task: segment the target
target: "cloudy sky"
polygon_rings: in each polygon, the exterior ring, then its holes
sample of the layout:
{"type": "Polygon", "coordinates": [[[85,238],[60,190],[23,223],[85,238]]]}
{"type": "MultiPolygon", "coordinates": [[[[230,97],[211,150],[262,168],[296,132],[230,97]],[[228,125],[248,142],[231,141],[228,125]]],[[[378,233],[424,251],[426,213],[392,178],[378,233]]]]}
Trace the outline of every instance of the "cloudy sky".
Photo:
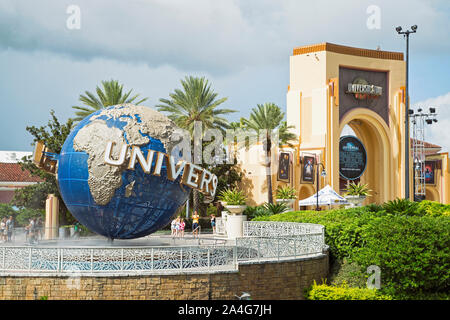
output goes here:
{"type": "Polygon", "coordinates": [[[351,0],[345,1],[241,0],[48,0],[0,0],[0,105],[2,112],[0,119],[0,150],[31,151],[32,137],[24,130],[27,125],[45,125],[51,108],[63,122],[74,115],[71,106],[78,105],[78,96],[86,90],[93,91],[102,80],[117,79],[128,88],[149,98],[147,105],[152,106],[179,86],[179,80],[187,75],[207,76],[220,96],[229,97],[224,106],[240,111],[232,116],[232,121],[247,115],[257,103],[274,102],[284,109],[286,105],[286,89],[289,82],[289,58],[294,47],[321,42],[329,42],[359,47],[404,52],[405,42],[393,29],[399,24],[406,28],[417,23],[418,32],[412,36],[410,47],[410,95],[413,106],[434,106],[438,108],[439,122],[426,130],[426,140],[442,145],[447,152],[450,148],[450,88],[448,77],[450,70],[450,6],[448,1],[403,0],[399,1],[351,0]],[[68,11],[74,4],[80,11],[80,28],[74,28],[73,11],[68,11]]]}

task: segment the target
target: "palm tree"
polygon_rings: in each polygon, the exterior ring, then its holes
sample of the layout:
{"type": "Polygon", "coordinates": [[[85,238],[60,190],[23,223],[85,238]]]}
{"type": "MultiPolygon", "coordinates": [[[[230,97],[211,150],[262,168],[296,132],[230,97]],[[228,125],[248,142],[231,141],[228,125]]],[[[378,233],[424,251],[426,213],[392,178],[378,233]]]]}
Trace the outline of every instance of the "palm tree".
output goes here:
{"type": "Polygon", "coordinates": [[[80,95],[79,100],[86,106],[73,106],[73,108],[80,111],[75,112],[76,116],[73,120],[76,121],[80,121],[92,113],[103,108],[114,105],[128,103],[133,103],[138,105],[147,100],[149,98],[145,98],[138,101],[139,93],[131,97],[132,88],[127,93],[123,93],[123,85],[119,84],[117,80],[111,80],[109,81],[102,81],[103,90],[97,86],[96,89],[97,97],[89,91],[85,91],[85,95],[80,95]]]}
{"type": "MultiPolygon", "coordinates": [[[[179,127],[188,131],[191,137],[191,144],[193,144],[194,128],[196,121],[200,121],[202,125],[202,132],[208,129],[217,129],[224,133],[226,129],[230,127],[228,120],[222,116],[236,111],[235,110],[218,108],[218,106],[227,100],[226,97],[218,99],[218,94],[213,91],[208,80],[203,77],[200,78],[191,76],[186,76],[184,80],[181,80],[182,89],[175,89],[174,92],[169,94],[170,99],[159,99],[162,104],[156,105],[158,110],[168,113],[168,117],[176,123],[179,127]]],[[[199,205],[199,191],[193,190],[193,209],[198,211],[199,205]]]]}
{"type": "Polygon", "coordinates": [[[287,125],[286,121],[282,121],[285,115],[277,105],[273,103],[266,103],[262,105],[258,103],[257,107],[252,109],[249,119],[242,118],[241,121],[242,125],[248,130],[262,139],[264,149],[266,153],[266,174],[268,190],[268,203],[273,203],[272,179],[271,170],[271,152],[273,141],[273,136],[274,131],[278,131],[278,137],[279,145],[287,145],[292,146],[289,141],[293,140],[296,138],[295,134],[289,132],[289,129],[294,127],[287,125]]]}

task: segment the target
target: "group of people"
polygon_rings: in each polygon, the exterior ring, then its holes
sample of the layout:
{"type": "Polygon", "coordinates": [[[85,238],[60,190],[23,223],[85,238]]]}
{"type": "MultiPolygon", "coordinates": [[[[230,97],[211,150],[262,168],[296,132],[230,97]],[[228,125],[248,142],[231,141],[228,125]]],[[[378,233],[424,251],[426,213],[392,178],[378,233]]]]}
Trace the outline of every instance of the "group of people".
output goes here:
{"type": "Polygon", "coordinates": [[[40,238],[41,240],[43,236],[43,232],[42,228],[43,224],[41,217],[37,218],[32,218],[29,220],[29,224],[25,227],[26,241],[30,243],[31,244],[35,244],[37,243],[40,238]]]}
{"type": "MultiPolygon", "coordinates": [[[[25,226],[25,241],[33,244],[37,243],[37,241],[43,237],[43,223],[42,218],[30,218],[28,225],[25,226]]],[[[13,241],[14,230],[15,226],[15,221],[13,216],[9,216],[9,218],[4,217],[0,221],[0,242],[6,243],[13,241]]]]}
{"type": "MultiPolygon", "coordinates": [[[[184,219],[179,216],[171,221],[171,236],[174,237],[184,237],[184,233],[186,224],[184,220],[184,219]]],[[[195,239],[199,237],[199,235],[200,226],[199,221],[200,217],[197,211],[196,210],[192,216],[192,233],[195,239]]],[[[214,234],[216,231],[216,219],[214,214],[212,214],[210,223],[214,234]]]]}
{"type": "Polygon", "coordinates": [[[171,225],[171,233],[172,237],[184,237],[184,231],[186,223],[185,222],[183,218],[179,217],[176,217],[178,218],[172,220],[171,225]]]}
{"type": "Polygon", "coordinates": [[[11,216],[7,219],[5,216],[0,222],[0,238],[2,242],[11,242],[14,228],[14,220],[12,216],[11,216]]]}

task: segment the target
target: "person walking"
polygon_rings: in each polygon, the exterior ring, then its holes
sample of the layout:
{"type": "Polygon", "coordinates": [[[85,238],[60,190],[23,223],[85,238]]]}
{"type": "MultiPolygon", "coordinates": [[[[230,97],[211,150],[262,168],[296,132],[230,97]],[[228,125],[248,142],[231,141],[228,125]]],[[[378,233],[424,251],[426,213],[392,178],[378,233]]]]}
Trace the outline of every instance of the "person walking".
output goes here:
{"type": "Polygon", "coordinates": [[[30,244],[35,244],[37,243],[36,236],[36,225],[35,218],[31,218],[28,227],[28,239],[30,244]]]}
{"type": "Polygon", "coordinates": [[[214,214],[212,214],[211,217],[211,225],[213,232],[214,235],[216,232],[216,218],[214,214]]]}
{"type": "Polygon", "coordinates": [[[6,242],[7,238],[6,221],[6,217],[5,217],[1,220],[0,225],[0,235],[2,242],[6,242]]]}
{"type": "Polygon", "coordinates": [[[178,237],[180,233],[180,217],[177,217],[175,225],[175,236],[178,237]]]}
{"type": "Polygon", "coordinates": [[[6,220],[7,237],[7,242],[11,242],[12,240],[12,236],[14,228],[14,220],[12,216],[11,215],[7,221],[6,220]]]}
{"type": "Polygon", "coordinates": [[[193,221],[192,226],[192,231],[194,238],[199,236],[199,216],[197,211],[196,210],[192,216],[193,221]]]}
{"type": "Polygon", "coordinates": [[[180,237],[184,238],[182,237],[184,237],[185,223],[185,222],[183,218],[181,218],[180,223],[180,237]]]}
{"type": "Polygon", "coordinates": [[[178,219],[174,218],[171,222],[171,235],[172,237],[176,236],[176,220],[178,219]]]}
{"type": "Polygon", "coordinates": [[[38,218],[37,218],[35,227],[36,231],[36,240],[41,240],[43,237],[43,227],[42,218],[40,217],[38,218]]]}
{"type": "Polygon", "coordinates": [[[73,238],[79,238],[80,236],[80,223],[77,221],[74,225],[74,233],[73,238]]]}

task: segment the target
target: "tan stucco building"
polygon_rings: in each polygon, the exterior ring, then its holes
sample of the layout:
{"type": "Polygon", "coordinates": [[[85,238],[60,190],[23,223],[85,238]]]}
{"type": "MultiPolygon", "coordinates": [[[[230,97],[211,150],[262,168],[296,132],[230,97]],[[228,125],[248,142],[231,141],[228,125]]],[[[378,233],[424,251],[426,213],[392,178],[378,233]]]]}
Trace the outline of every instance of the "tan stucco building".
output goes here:
{"type": "MultiPolygon", "coordinates": [[[[305,199],[316,192],[315,173],[312,179],[305,174],[306,161],[311,157],[322,163],[327,175],[319,178],[320,188],[328,184],[332,186],[334,190],[342,192],[349,180],[343,178],[340,174],[340,140],[344,127],[349,126],[363,145],[366,153],[365,169],[355,181],[367,183],[372,191],[372,196],[366,199],[366,203],[380,203],[397,198],[403,198],[405,193],[405,140],[404,135],[405,125],[405,63],[403,53],[355,48],[328,43],[319,44],[294,48],[290,61],[290,81],[287,94],[287,121],[298,138],[293,147],[273,148],[272,167],[273,192],[279,186],[289,184],[297,190],[299,199],[305,199]],[[288,170],[280,180],[278,165],[281,153],[289,162],[288,170]]],[[[260,204],[267,201],[267,186],[263,162],[247,161],[241,150],[239,159],[241,167],[247,175],[242,184],[250,199],[249,205],[260,204]]],[[[436,181],[434,186],[427,186],[427,198],[445,203],[450,203],[450,179],[447,153],[433,155],[440,163],[436,170],[436,181]]],[[[410,158],[410,194],[413,195],[412,172],[412,163],[410,158]]],[[[262,148],[257,145],[253,149],[262,148]]]]}

